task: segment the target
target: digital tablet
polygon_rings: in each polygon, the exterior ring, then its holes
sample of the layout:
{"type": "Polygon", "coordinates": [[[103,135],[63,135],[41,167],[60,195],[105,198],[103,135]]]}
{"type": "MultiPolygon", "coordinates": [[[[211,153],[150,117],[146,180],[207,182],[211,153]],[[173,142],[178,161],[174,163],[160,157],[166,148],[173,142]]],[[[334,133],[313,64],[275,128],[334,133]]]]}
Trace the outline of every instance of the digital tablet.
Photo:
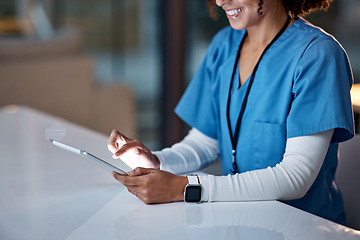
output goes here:
{"type": "Polygon", "coordinates": [[[121,174],[126,175],[126,172],[123,170],[103,160],[88,152],[77,148],[56,140],[52,139],[50,139],[50,142],[54,144],[54,145],[64,149],[75,153],[86,157],[87,158],[92,160],[111,170],[121,174]]]}

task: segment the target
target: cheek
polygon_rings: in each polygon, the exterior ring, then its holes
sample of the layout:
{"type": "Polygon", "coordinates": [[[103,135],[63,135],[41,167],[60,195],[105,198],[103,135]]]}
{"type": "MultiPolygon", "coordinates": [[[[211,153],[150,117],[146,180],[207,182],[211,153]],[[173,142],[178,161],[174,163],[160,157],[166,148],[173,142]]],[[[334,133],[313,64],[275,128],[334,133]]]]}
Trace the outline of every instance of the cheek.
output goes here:
{"type": "Polygon", "coordinates": [[[245,11],[245,9],[243,13],[242,11],[242,15],[235,19],[229,19],[229,24],[230,22],[231,27],[237,30],[241,30],[246,29],[252,26],[256,25],[259,19],[259,14],[257,13],[257,9],[254,13],[254,11],[245,11]]]}
{"type": "Polygon", "coordinates": [[[259,7],[260,0],[249,0],[247,1],[243,1],[244,7],[250,12],[257,12],[259,7]]]}

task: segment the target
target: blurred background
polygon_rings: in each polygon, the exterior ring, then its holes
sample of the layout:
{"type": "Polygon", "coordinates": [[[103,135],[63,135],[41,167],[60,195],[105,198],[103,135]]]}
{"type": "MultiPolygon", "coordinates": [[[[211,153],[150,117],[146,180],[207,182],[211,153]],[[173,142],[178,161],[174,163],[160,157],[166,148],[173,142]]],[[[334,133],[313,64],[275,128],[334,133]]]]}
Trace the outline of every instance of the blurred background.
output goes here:
{"type": "MultiPolygon", "coordinates": [[[[182,138],[187,133],[187,127],[173,114],[173,109],[200,63],[214,34],[228,24],[225,16],[219,13],[219,20],[215,21],[210,18],[205,0],[19,0],[0,0],[0,106],[11,104],[27,105],[61,117],[108,135],[112,129],[117,128],[131,137],[139,139],[152,150],[168,146],[182,138]]],[[[348,53],[356,82],[360,82],[360,0],[335,0],[327,12],[314,12],[304,18],[323,28],[337,38],[348,53]]]]}

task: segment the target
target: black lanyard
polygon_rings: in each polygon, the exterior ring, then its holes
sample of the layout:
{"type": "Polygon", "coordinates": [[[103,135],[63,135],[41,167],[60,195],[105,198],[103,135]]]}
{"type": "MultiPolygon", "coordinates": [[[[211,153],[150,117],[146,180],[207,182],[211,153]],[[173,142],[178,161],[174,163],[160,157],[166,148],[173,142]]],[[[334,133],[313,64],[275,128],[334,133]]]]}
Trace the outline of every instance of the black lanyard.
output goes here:
{"type": "Polygon", "coordinates": [[[247,103],[248,97],[252,84],[254,80],[257,69],[262,58],[266,52],[271,46],[281,35],[287,28],[290,22],[291,18],[290,19],[290,15],[284,25],[279,32],[273,39],[266,47],[262,53],[255,66],[252,72],[242,105],[240,111],[235,130],[234,136],[231,129],[230,118],[230,109],[231,93],[233,82],[234,76],[236,72],[236,69],[242,46],[247,35],[247,31],[245,34],[239,47],[236,58],[232,74],[229,92],[227,104],[227,120],[232,146],[232,164],[233,170],[229,170],[234,174],[238,172],[238,169],[236,161],[236,150],[239,134],[241,122],[245,109],[247,103]]]}

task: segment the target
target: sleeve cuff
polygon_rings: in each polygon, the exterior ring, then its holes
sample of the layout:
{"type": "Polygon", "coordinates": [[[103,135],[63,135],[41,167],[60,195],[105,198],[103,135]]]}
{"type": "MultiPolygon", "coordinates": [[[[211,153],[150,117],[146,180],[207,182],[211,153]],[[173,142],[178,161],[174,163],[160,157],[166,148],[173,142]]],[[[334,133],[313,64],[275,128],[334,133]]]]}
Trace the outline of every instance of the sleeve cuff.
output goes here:
{"type": "Polygon", "coordinates": [[[209,201],[210,189],[210,180],[209,182],[210,175],[201,175],[197,177],[199,177],[200,183],[202,186],[201,202],[205,202],[209,201]]]}

